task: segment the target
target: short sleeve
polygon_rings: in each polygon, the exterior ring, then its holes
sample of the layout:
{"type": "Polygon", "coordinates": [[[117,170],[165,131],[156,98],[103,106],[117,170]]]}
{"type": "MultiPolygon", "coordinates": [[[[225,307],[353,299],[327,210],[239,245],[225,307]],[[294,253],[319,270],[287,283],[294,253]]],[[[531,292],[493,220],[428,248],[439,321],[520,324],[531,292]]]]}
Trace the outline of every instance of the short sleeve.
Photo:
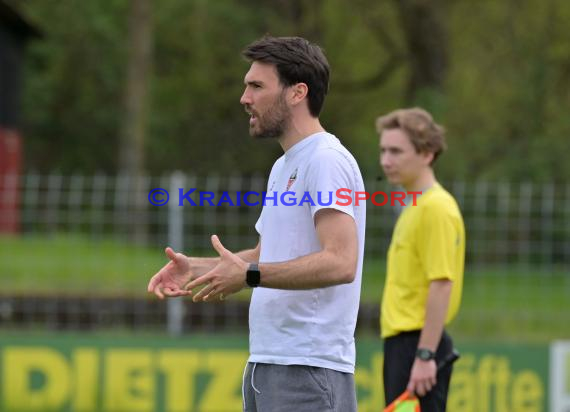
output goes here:
{"type": "MultiPolygon", "coordinates": [[[[269,192],[271,191],[271,188],[276,176],[281,168],[283,164],[283,156],[276,160],[270,172],[266,187],[266,191],[269,192]]],[[[259,217],[255,224],[255,229],[261,236],[263,228],[264,212],[265,208],[263,206],[259,217]]]]}
{"type": "Polygon", "coordinates": [[[263,208],[258,219],[255,224],[255,228],[259,235],[261,236],[263,227],[263,208]]]}
{"type": "Polygon", "coordinates": [[[459,269],[457,266],[457,249],[461,247],[461,234],[456,222],[456,217],[449,210],[435,203],[426,206],[421,218],[421,226],[418,227],[418,253],[428,279],[430,280],[443,279],[455,280],[459,269]]]}
{"type": "Polygon", "coordinates": [[[313,219],[318,210],[329,208],[338,210],[347,214],[355,219],[354,206],[354,194],[355,190],[360,190],[356,186],[355,174],[350,161],[344,154],[332,148],[327,148],[321,150],[313,156],[312,161],[307,170],[306,183],[306,188],[310,195],[313,202],[311,205],[311,212],[313,219]],[[347,189],[351,192],[346,191],[342,192],[343,196],[351,196],[350,202],[344,198],[339,198],[336,192],[343,189],[347,189]]]}

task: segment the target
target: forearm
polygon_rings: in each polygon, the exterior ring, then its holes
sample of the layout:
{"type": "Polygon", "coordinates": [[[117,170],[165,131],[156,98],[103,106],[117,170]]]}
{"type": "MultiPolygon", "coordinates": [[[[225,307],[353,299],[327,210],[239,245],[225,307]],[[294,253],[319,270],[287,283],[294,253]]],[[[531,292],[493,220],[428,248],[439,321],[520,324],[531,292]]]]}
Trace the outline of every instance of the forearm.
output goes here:
{"type": "MultiPolygon", "coordinates": [[[[220,257],[187,257],[193,274],[193,280],[203,275],[213,269],[220,261],[220,257]]],[[[236,253],[240,258],[247,262],[259,262],[259,248],[257,247],[253,249],[247,249],[236,253]]]]}
{"type": "Polygon", "coordinates": [[[304,290],[332,286],[345,283],[349,283],[353,281],[356,273],[356,254],[351,257],[344,254],[324,250],[315,253],[284,262],[278,263],[264,263],[259,265],[261,276],[261,282],[260,286],[270,288],[293,290],[304,290]]]}
{"type": "Polygon", "coordinates": [[[193,275],[191,279],[195,279],[203,275],[208,272],[212,269],[219,263],[220,259],[219,257],[188,257],[188,261],[193,275]]]}
{"type": "Polygon", "coordinates": [[[253,249],[249,249],[241,251],[236,253],[240,258],[249,263],[255,263],[259,262],[259,248],[255,248],[253,249]]]}
{"type": "Polygon", "coordinates": [[[452,281],[448,280],[435,280],[430,283],[426,308],[426,314],[424,326],[421,332],[418,347],[430,349],[435,352],[439,343],[444,328],[452,286],[452,281]]]}

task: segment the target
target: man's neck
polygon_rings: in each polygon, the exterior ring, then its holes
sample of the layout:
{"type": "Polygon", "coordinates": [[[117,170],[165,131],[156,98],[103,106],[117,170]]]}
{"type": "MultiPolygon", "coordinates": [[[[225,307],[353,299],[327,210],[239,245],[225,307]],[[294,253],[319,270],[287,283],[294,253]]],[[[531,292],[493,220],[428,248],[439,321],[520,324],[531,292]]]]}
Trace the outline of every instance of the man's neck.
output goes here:
{"type": "Polygon", "coordinates": [[[313,134],[325,131],[318,118],[311,117],[302,121],[296,121],[292,120],[287,130],[282,137],[279,138],[279,142],[284,152],[288,150],[297,143],[309,136],[313,135],[313,134]]]}
{"type": "Polygon", "coordinates": [[[404,185],[404,187],[408,192],[413,191],[421,191],[423,192],[433,186],[436,181],[433,171],[430,167],[428,169],[412,182],[404,185]]]}

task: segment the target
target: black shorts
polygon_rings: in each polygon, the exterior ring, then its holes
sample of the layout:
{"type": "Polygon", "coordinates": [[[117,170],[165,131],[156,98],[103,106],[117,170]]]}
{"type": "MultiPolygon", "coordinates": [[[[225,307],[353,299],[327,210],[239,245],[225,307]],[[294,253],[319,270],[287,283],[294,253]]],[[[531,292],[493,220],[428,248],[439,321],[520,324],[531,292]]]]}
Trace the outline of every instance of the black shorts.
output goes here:
{"type": "MultiPolygon", "coordinates": [[[[410,377],[411,369],[413,365],[421,331],[409,331],[384,339],[384,366],[383,370],[384,386],[384,392],[387,406],[406,390],[410,377]]],[[[452,370],[452,365],[450,364],[441,369],[437,375],[437,383],[425,396],[420,398],[421,412],[444,412],[446,409],[447,397],[452,370]]],[[[453,349],[453,343],[449,335],[444,331],[436,352],[436,364],[442,361],[453,349]]]]}

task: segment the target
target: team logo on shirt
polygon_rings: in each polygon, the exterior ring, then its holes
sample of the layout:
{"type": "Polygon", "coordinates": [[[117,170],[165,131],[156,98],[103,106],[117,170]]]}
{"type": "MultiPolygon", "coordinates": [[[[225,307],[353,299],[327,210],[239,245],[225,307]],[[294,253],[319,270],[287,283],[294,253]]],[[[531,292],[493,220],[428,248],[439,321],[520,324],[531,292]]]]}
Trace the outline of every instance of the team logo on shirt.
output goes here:
{"type": "Polygon", "coordinates": [[[297,169],[298,171],[297,167],[293,172],[289,178],[286,189],[288,192],[289,190],[296,180],[297,178],[297,169]]]}

